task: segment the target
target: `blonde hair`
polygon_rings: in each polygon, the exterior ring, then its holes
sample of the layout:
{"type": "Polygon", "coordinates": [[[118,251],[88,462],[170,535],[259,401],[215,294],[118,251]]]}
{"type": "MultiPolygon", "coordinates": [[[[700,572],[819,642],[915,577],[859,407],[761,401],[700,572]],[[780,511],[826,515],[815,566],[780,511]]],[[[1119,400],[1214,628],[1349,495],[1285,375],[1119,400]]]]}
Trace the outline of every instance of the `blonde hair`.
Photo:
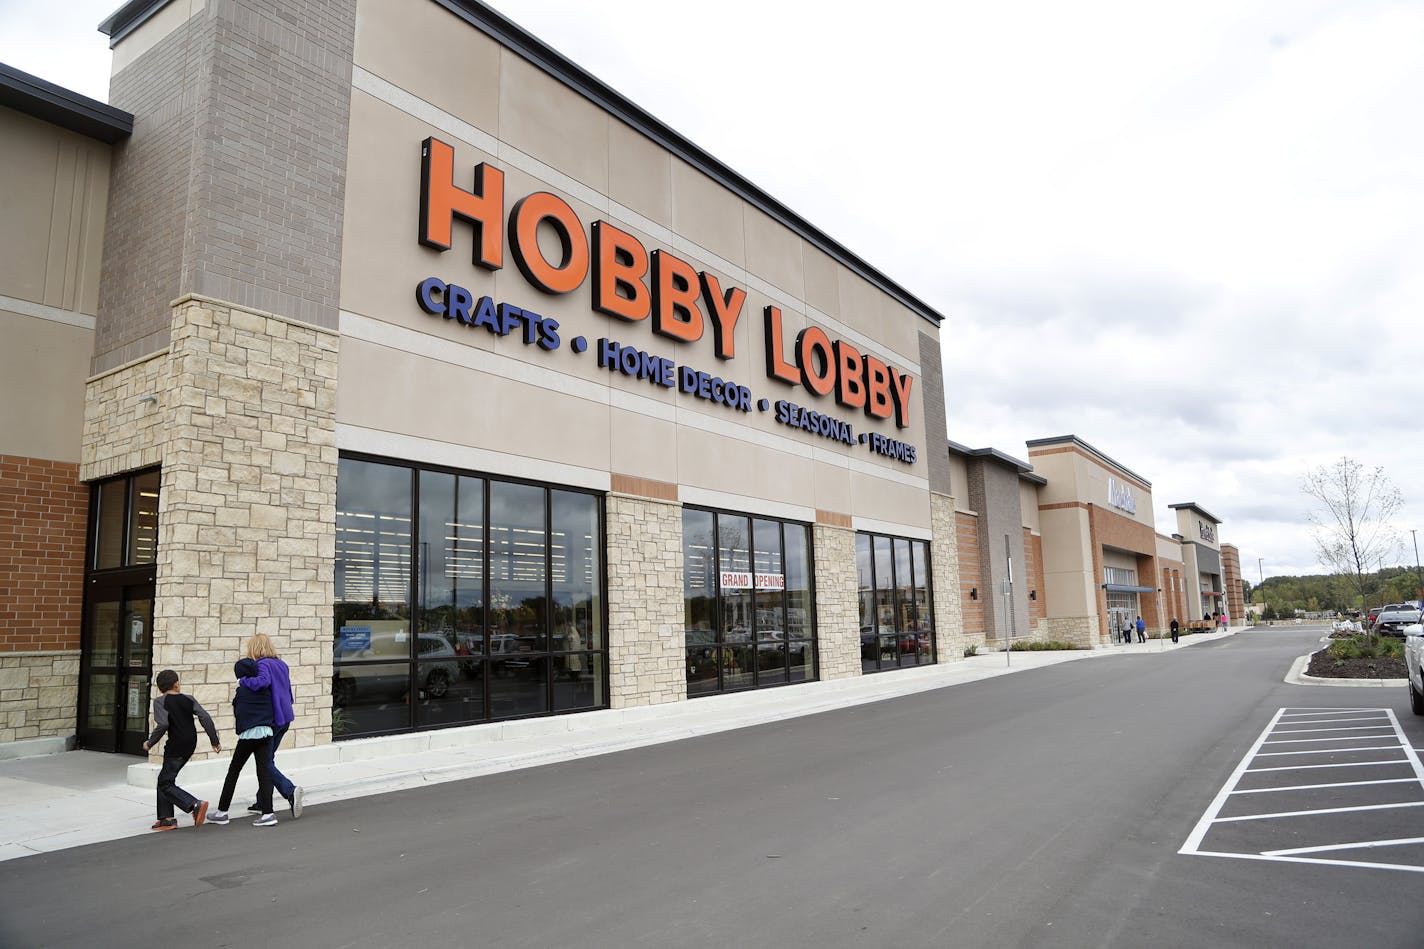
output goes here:
{"type": "Polygon", "coordinates": [[[271,658],[278,658],[278,654],[269,636],[264,633],[257,633],[248,639],[246,646],[246,656],[252,659],[271,658]]]}

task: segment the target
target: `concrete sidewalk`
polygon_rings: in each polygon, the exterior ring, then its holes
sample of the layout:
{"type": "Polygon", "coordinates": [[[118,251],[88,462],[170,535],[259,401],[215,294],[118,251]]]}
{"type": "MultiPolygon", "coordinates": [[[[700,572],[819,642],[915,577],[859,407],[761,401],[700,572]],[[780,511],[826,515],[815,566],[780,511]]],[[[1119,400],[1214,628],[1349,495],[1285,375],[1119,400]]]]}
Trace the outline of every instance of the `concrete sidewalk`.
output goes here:
{"type": "MultiPolygon", "coordinates": [[[[709,697],[668,705],[602,711],[341,742],[309,748],[281,750],[278,761],[284,772],[303,786],[307,806],[614,752],[898,697],[1065,662],[1133,655],[1158,655],[1234,634],[1234,630],[1183,637],[1179,644],[1155,641],[1068,652],[988,653],[949,663],[866,676],[709,697]]],[[[158,766],[123,755],[72,751],[0,762],[0,861],[147,833],[154,818],[154,784],[158,766]]],[[[191,762],[180,781],[189,792],[216,805],[229,758],[225,756],[191,762]]],[[[238,822],[255,794],[255,777],[249,768],[231,808],[238,822]]],[[[278,808],[278,820],[290,819],[285,808],[278,808]]],[[[189,819],[180,815],[180,828],[192,827],[189,819]]]]}

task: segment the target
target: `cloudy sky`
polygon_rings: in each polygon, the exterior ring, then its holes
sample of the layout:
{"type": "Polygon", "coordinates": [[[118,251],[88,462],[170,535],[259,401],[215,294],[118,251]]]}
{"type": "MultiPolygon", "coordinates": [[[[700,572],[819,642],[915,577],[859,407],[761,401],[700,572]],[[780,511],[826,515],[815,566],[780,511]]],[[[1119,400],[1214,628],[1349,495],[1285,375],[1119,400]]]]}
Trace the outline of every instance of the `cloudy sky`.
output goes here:
{"type": "MultiPolygon", "coordinates": [[[[1239,545],[1248,580],[1263,557],[1266,574],[1320,572],[1306,525],[1302,473],[1345,455],[1383,467],[1405,496],[1399,564],[1414,562],[1408,529],[1424,530],[1424,388],[1418,367],[1424,356],[1424,4],[1415,0],[1199,0],[1190,4],[1130,0],[882,1],[873,5],[728,0],[684,14],[662,0],[591,5],[573,0],[498,0],[497,8],[771,193],[944,314],[946,390],[952,440],[1025,458],[1027,439],[1073,433],[1152,482],[1158,530],[1175,530],[1168,503],[1196,500],[1224,521],[1223,539],[1239,545]]],[[[0,60],[103,100],[107,95],[108,45],[93,28],[120,0],[0,0],[0,60]]]]}

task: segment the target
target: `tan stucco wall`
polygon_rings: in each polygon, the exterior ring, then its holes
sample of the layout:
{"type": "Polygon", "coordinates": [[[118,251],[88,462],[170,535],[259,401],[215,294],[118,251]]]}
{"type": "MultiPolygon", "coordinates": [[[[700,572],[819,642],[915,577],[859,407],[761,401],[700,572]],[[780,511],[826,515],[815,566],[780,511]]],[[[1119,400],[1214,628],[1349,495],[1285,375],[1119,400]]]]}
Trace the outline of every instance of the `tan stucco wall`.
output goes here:
{"type": "Polygon", "coordinates": [[[109,146],[6,108],[0,108],[0,138],[6,145],[0,152],[0,205],[4,211],[4,227],[0,229],[0,295],[62,310],[92,315],[97,312],[100,267],[109,178],[110,156],[109,146]]]}
{"type": "Polygon", "coordinates": [[[927,536],[930,525],[919,336],[930,324],[735,195],[434,4],[362,0],[357,17],[341,291],[343,347],[337,415],[345,447],[378,451],[379,433],[415,435],[428,442],[479,451],[491,471],[596,487],[599,471],[679,484],[713,506],[756,511],[759,501],[809,521],[817,508],[927,536]],[[505,214],[527,193],[550,190],[571,204],[585,228],[602,219],[637,237],[647,250],[662,249],[748,294],[735,333],[735,359],[716,359],[710,327],[697,343],[677,343],[653,333],[647,321],[634,324],[598,313],[591,306],[590,281],[567,295],[544,295],[523,278],[506,247],[504,268],[491,272],[472,265],[474,230],[457,221],[451,250],[441,253],[419,245],[414,236],[419,207],[420,143],[430,135],[455,148],[456,184],[469,188],[474,165],[485,160],[504,172],[505,214]],[[781,307],[786,346],[809,321],[913,377],[908,428],[903,429],[766,378],[762,310],[767,304],[781,307]],[[851,423],[856,433],[876,432],[920,447],[922,459],[913,466],[778,424],[772,411],[742,413],[597,367],[596,345],[603,336],[750,387],[754,399],[786,399],[851,423]],[[561,347],[552,352],[426,314],[415,303],[414,288],[429,275],[560,321],[561,347]],[[577,356],[568,341],[585,336],[590,351],[577,356]]]}
{"type": "Polygon", "coordinates": [[[84,383],[92,351],[110,167],[109,146],[6,108],[0,108],[0,202],[5,225],[0,230],[0,454],[78,463],[84,414],[84,383]]]}
{"type": "Polygon", "coordinates": [[[80,444],[84,414],[84,381],[93,344],[93,330],[39,317],[17,314],[0,307],[0,393],[0,454],[78,463],[80,459],[80,444]]]}

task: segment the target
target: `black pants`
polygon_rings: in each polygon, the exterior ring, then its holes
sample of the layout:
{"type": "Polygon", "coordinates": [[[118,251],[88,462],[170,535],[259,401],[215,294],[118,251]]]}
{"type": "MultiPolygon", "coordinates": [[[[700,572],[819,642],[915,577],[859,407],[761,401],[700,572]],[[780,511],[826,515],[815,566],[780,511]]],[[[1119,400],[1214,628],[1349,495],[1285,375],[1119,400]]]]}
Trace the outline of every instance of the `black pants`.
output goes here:
{"type": "Polygon", "coordinates": [[[270,736],[256,739],[239,739],[225,778],[218,809],[227,813],[235,792],[237,780],[248,758],[254,758],[257,771],[258,783],[257,804],[264,815],[272,812],[272,781],[269,767],[270,755],[268,750],[271,742],[270,736]]]}
{"type": "Polygon", "coordinates": [[[157,818],[162,819],[174,818],[174,807],[186,813],[191,813],[198,802],[192,795],[176,785],[177,775],[190,759],[191,753],[174,756],[164,755],[162,766],[157,779],[157,818]]]}
{"type": "Polygon", "coordinates": [[[1174,628],[1171,632],[1171,636],[1173,643],[1177,643],[1179,640],[1179,631],[1174,628]]]}
{"type": "Polygon", "coordinates": [[[1145,643],[1146,639],[1145,635],[1145,631],[1140,630],[1137,632],[1138,642],[1141,643],[1145,643]]]}

